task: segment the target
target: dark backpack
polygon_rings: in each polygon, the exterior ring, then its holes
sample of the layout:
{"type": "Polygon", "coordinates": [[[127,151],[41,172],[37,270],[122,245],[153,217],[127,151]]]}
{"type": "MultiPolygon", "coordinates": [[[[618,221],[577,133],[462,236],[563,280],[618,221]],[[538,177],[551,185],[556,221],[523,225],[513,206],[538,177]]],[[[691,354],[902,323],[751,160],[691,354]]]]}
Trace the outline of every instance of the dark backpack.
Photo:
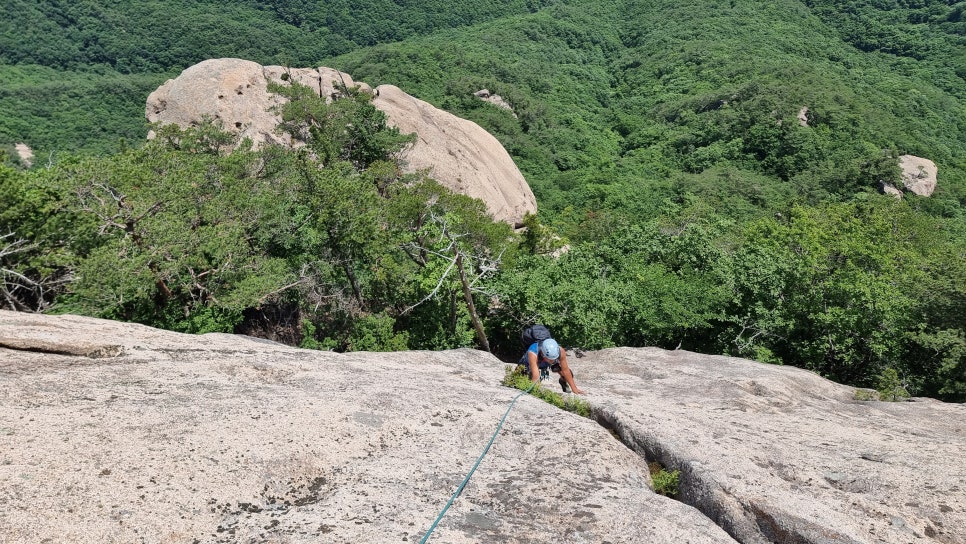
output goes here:
{"type": "MultiPolygon", "coordinates": [[[[550,330],[545,325],[539,324],[534,324],[523,329],[520,337],[525,349],[529,349],[532,344],[537,343],[539,348],[543,341],[552,337],[550,330]]],[[[542,361],[538,356],[538,365],[540,369],[540,381],[549,376],[549,370],[550,364],[542,361]]],[[[527,366],[527,354],[525,351],[519,362],[520,365],[527,366]]]]}
{"type": "Polygon", "coordinates": [[[543,341],[552,337],[550,330],[545,325],[539,324],[534,324],[523,329],[521,336],[521,340],[525,348],[529,348],[534,343],[542,343],[543,341]]]}

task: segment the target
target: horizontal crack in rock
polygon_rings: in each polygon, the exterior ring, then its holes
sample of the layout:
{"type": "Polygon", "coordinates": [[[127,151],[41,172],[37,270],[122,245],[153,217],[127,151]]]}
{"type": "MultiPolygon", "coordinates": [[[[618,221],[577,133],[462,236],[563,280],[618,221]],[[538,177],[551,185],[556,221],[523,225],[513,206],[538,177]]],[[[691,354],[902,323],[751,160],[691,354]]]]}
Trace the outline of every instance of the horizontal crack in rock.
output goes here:
{"type": "Polygon", "coordinates": [[[27,339],[18,339],[0,338],[0,347],[21,351],[83,357],[96,359],[117,357],[124,354],[124,349],[121,345],[70,343],[71,344],[27,339]]]}

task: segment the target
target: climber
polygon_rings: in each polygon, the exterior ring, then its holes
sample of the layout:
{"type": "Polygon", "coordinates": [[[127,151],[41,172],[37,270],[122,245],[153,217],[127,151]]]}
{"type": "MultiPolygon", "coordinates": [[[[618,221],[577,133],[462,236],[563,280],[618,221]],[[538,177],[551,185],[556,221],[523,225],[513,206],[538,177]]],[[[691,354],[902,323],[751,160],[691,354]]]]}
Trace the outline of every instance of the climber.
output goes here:
{"type": "Polygon", "coordinates": [[[529,370],[531,381],[536,382],[540,381],[541,369],[549,368],[549,370],[560,374],[558,382],[565,393],[571,391],[576,394],[586,394],[576,386],[572,372],[567,362],[566,350],[562,349],[553,338],[548,338],[541,341],[535,341],[528,348],[521,363],[526,365],[529,370]]]}

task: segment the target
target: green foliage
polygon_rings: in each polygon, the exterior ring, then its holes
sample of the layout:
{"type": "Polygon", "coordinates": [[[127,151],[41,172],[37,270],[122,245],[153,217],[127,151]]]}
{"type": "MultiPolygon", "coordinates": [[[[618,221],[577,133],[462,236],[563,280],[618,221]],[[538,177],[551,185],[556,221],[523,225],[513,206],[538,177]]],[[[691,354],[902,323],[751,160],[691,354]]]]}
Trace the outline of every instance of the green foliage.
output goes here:
{"type": "Polygon", "coordinates": [[[680,470],[674,470],[668,471],[658,463],[649,463],[653,487],[654,492],[671,498],[677,498],[679,491],[680,470]]]}
{"type": "MultiPolygon", "coordinates": [[[[389,351],[416,348],[441,348],[474,345],[474,335],[468,313],[456,302],[461,300],[460,280],[445,276],[448,246],[459,249],[463,274],[471,277],[482,308],[486,303],[485,279],[495,271],[515,239],[509,226],[489,219],[481,202],[448,191],[430,180],[403,180],[392,157],[399,139],[385,138],[371,150],[380,160],[347,162],[342,156],[324,165],[312,159],[309,152],[270,147],[253,152],[209,122],[192,128],[156,127],[157,138],[141,149],[129,149],[106,158],[83,158],[28,172],[0,166],[0,193],[10,205],[0,212],[3,241],[17,244],[0,246],[6,301],[16,300],[17,309],[45,309],[57,302],[57,310],[138,322],[191,333],[245,331],[320,349],[389,351]],[[54,290],[51,281],[64,279],[54,290]]],[[[321,146],[331,145],[320,132],[310,143],[321,146]]],[[[371,125],[374,133],[386,130],[384,119],[371,125]]]]}
{"type": "Polygon", "coordinates": [[[870,389],[863,389],[859,388],[854,391],[854,399],[861,402],[872,401],[878,401],[880,396],[878,391],[870,389]]]}
{"type": "Polygon", "coordinates": [[[498,136],[524,170],[545,210],[560,211],[571,203],[572,190],[591,184],[614,186],[623,194],[661,188],[666,172],[698,174],[711,168],[728,168],[763,175],[771,187],[787,180],[812,197],[848,194],[878,181],[884,171],[875,164],[884,150],[931,155],[952,178],[963,175],[962,101],[966,92],[961,6],[932,0],[912,4],[810,1],[806,4],[784,0],[764,6],[743,1],[724,6],[700,0],[683,3],[509,0],[486,3],[339,2],[323,4],[301,0],[250,0],[227,7],[210,1],[164,6],[141,0],[110,5],[13,2],[0,30],[0,91],[9,110],[1,112],[0,140],[24,140],[45,157],[50,151],[114,149],[120,136],[135,143],[143,138],[143,96],[179,69],[209,57],[241,57],[265,64],[316,65],[323,59],[372,84],[391,83],[482,124],[498,136]],[[516,117],[471,95],[484,87],[501,94],[513,105],[516,117]],[[807,127],[797,121],[803,106],[807,108],[807,127]]]}
{"type": "Polygon", "coordinates": [[[966,401],[966,72],[963,5],[940,0],[771,2],[524,0],[466,2],[247,0],[237,3],[12,1],[0,26],[0,178],[0,256],[8,307],[84,312],[187,331],[257,331],[321,349],[433,349],[479,345],[486,336],[498,353],[514,353],[521,323],[543,320],[568,344],[586,348],[654,345],[736,355],[808,368],[836,380],[867,388],[893,368],[911,394],[966,401]],[[372,85],[388,83],[482,125],[500,140],[524,173],[541,206],[521,237],[487,218],[480,203],[448,192],[431,181],[401,174],[397,154],[409,139],[390,128],[364,92],[344,87],[332,104],[299,85],[281,86],[283,128],[308,145],[305,151],[233,149],[237,142],[210,124],[187,130],[154,126],[159,138],[144,147],[144,96],[185,66],[211,57],[241,57],[265,64],[337,67],[372,85]],[[939,164],[939,189],[928,199],[908,195],[900,204],[873,194],[879,182],[897,182],[896,156],[908,153],[931,158],[939,164]],[[36,165],[26,172],[9,157],[19,141],[33,147],[36,165]],[[504,97],[512,112],[472,95],[485,88],[504,97]]]}
{"type": "Polygon", "coordinates": [[[332,346],[327,346],[323,343],[316,340],[316,334],[317,328],[310,320],[306,319],[301,322],[302,339],[300,342],[299,347],[305,349],[325,350],[332,346]]]}
{"type": "Polygon", "coordinates": [[[955,38],[966,30],[962,15],[963,4],[936,0],[927,0],[915,2],[886,1],[882,2],[831,2],[824,0],[809,0],[808,5],[825,22],[837,30],[847,42],[863,51],[880,52],[901,57],[910,57],[921,61],[954,58],[957,52],[962,53],[964,44],[955,38]]]}
{"type": "Polygon", "coordinates": [[[551,254],[561,249],[566,245],[564,240],[557,236],[553,230],[540,223],[537,215],[529,213],[527,213],[523,220],[524,233],[521,242],[521,249],[526,252],[532,254],[551,254]]]}
{"type": "Polygon", "coordinates": [[[39,65],[6,66],[0,63],[0,144],[4,145],[25,142],[33,149],[35,165],[40,166],[59,161],[65,154],[83,152],[103,154],[118,151],[123,142],[143,142],[147,132],[144,116],[145,98],[168,77],[165,73],[123,75],[104,67],[91,67],[89,71],[63,71],[39,65]]]}
{"type": "Polygon", "coordinates": [[[0,62],[8,64],[42,64],[61,69],[69,69],[85,65],[108,65],[122,72],[162,72],[175,67],[184,67],[207,58],[235,56],[263,63],[310,65],[318,59],[362,45],[396,41],[444,28],[459,27],[494,19],[510,13],[525,13],[546,3],[542,1],[504,0],[482,3],[465,1],[427,2],[373,0],[348,2],[343,0],[322,3],[303,0],[245,0],[229,4],[208,0],[160,3],[150,0],[133,0],[107,3],[82,0],[66,3],[49,0],[11,0],[5,4],[6,16],[0,24],[0,62]]]}
{"type": "Polygon", "coordinates": [[[41,157],[75,151],[104,153],[117,150],[119,140],[142,142],[146,133],[144,118],[145,96],[180,70],[209,58],[244,58],[267,65],[318,66],[321,59],[367,45],[431,33],[442,28],[456,28],[495,19],[513,13],[527,13],[544,5],[544,0],[499,0],[492,2],[394,2],[381,1],[320,3],[301,0],[248,0],[227,4],[210,0],[160,3],[153,0],[133,0],[107,3],[84,0],[73,2],[11,0],[4,5],[5,17],[0,22],[0,145],[26,141],[41,157]]]}
{"type": "MultiPolygon", "coordinates": [[[[371,83],[390,82],[476,121],[496,134],[517,160],[537,194],[543,211],[561,212],[568,206],[599,211],[601,201],[582,202],[577,193],[592,185],[602,186],[611,200],[637,200],[644,190],[654,191],[652,203],[670,195],[666,174],[677,172],[699,175],[710,169],[740,173],[749,202],[735,209],[748,215],[760,207],[778,209],[799,194],[814,202],[842,198],[896,177],[893,155],[907,152],[929,155],[958,172],[964,153],[959,102],[966,87],[961,80],[955,89],[924,85],[926,70],[915,72],[843,46],[834,29],[825,26],[800,4],[785,1],[763,7],[746,1],[723,7],[702,2],[652,4],[645,9],[633,2],[580,2],[554,6],[533,15],[506,18],[501,24],[423,38],[413,42],[349,53],[335,63],[371,83]],[[509,98],[518,120],[470,95],[483,87],[509,98]],[[594,37],[581,33],[580,28],[596,28],[594,37]],[[458,41],[466,44],[455,52],[451,44],[458,41]],[[947,135],[935,128],[948,124],[947,135]]],[[[724,179],[720,197],[734,198],[729,179],[724,179]]]]}
{"type": "Polygon", "coordinates": [[[387,126],[387,116],[371,104],[373,95],[356,87],[349,89],[344,84],[335,82],[340,95],[330,102],[315,91],[304,85],[294,82],[288,85],[269,83],[269,91],[287,99],[276,109],[281,117],[280,129],[290,134],[294,140],[307,144],[325,165],[338,161],[348,161],[359,170],[365,170],[375,163],[391,161],[401,149],[415,140],[415,134],[401,135],[397,128],[387,126]]]}
{"type": "Polygon", "coordinates": [[[530,391],[532,395],[558,408],[587,418],[591,417],[590,404],[574,395],[563,395],[543,388],[541,383],[534,384],[530,380],[528,374],[517,370],[517,367],[507,366],[505,370],[505,375],[501,385],[525,391],[530,391]]]}
{"type": "Polygon", "coordinates": [[[880,376],[876,388],[879,393],[880,399],[886,401],[896,401],[903,400],[911,396],[904,386],[900,378],[896,369],[890,367],[885,369],[880,376]]]}
{"type": "MultiPolygon", "coordinates": [[[[261,231],[274,225],[261,220],[276,211],[267,205],[278,200],[279,193],[291,188],[280,178],[247,174],[258,171],[260,156],[246,151],[224,156],[208,153],[184,152],[166,147],[163,140],[140,150],[119,154],[106,161],[83,161],[59,169],[57,174],[79,199],[73,205],[76,212],[94,218],[103,237],[77,268],[77,277],[67,310],[148,323],[186,332],[231,331],[241,320],[243,311],[264,301],[264,297],[292,281],[293,276],[282,258],[263,252],[254,240],[272,237],[261,231]]],[[[179,140],[187,148],[197,148],[186,142],[202,133],[184,132],[179,140]]]]}
{"type": "MultiPolygon", "coordinates": [[[[505,308],[499,315],[505,330],[519,330],[523,323],[537,321],[548,324],[558,338],[570,344],[592,349],[623,345],[656,345],[672,348],[686,345],[690,350],[704,347],[702,338],[720,317],[720,308],[729,295],[727,271],[721,267],[727,260],[714,238],[728,223],[712,213],[710,216],[668,217],[643,224],[612,225],[605,236],[584,242],[575,240],[570,249],[558,258],[535,256],[521,258],[513,269],[497,278],[497,289],[505,308]]],[[[669,213],[678,213],[672,205],[669,213]]]]}
{"type": "Polygon", "coordinates": [[[733,318],[740,327],[732,342],[745,355],[751,346],[761,343],[784,362],[813,369],[841,382],[865,384],[880,370],[878,366],[896,355],[899,348],[896,332],[904,327],[911,301],[901,288],[902,273],[913,273],[908,269],[898,269],[908,252],[899,243],[890,243],[892,224],[886,216],[874,208],[851,205],[814,210],[809,208],[793,208],[788,219],[762,220],[747,235],[748,243],[736,260],[740,307],[751,311],[733,318]]]}
{"type": "Polygon", "coordinates": [[[922,325],[918,331],[907,333],[909,341],[909,350],[908,359],[921,362],[915,366],[917,380],[922,384],[918,389],[922,394],[939,397],[949,401],[966,402],[966,333],[963,328],[943,329],[922,325]]]}
{"type": "Polygon", "coordinates": [[[421,180],[396,193],[389,201],[394,230],[406,236],[401,247],[415,268],[407,279],[406,290],[419,299],[403,308],[402,318],[414,342],[433,349],[472,346],[475,337],[478,345],[484,345],[480,319],[491,297],[487,282],[502,268],[504,261],[512,261],[515,250],[515,237],[509,225],[491,221],[482,202],[462,195],[453,194],[432,180],[421,180]],[[473,309],[477,311],[474,323],[473,309]],[[474,303],[471,309],[468,298],[474,303]]]}
{"type": "Polygon", "coordinates": [[[563,341],[586,348],[651,345],[730,354],[812,369],[836,381],[871,387],[886,368],[900,368],[911,391],[953,400],[961,397],[964,367],[961,312],[952,308],[963,301],[964,247],[952,222],[920,214],[908,204],[870,195],[850,203],[795,207],[739,223],[745,234],[735,237],[733,222],[712,211],[702,199],[686,195],[681,202],[666,202],[661,218],[637,225],[619,215],[589,217],[574,232],[570,250],[558,258],[531,256],[519,259],[516,266],[500,275],[496,284],[503,305],[491,321],[510,338],[523,322],[537,320],[548,324],[563,341]]]}
{"type": "Polygon", "coordinates": [[[408,349],[408,333],[404,331],[397,334],[393,329],[394,319],[389,316],[383,314],[364,317],[353,322],[353,329],[348,342],[350,351],[403,351],[408,349]]]}
{"type": "Polygon", "coordinates": [[[79,252],[83,252],[91,242],[91,222],[67,209],[68,195],[55,185],[56,177],[47,171],[32,174],[0,164],[0,202],[4,202],[0,214],[0,303],[0,307],[13,310],[36,311],[54,309],[56,300],[71,279],[71,271],[79,259],[79,252]],[[36,178],[43,179],[44,183],[34,184],[36,178]]]}

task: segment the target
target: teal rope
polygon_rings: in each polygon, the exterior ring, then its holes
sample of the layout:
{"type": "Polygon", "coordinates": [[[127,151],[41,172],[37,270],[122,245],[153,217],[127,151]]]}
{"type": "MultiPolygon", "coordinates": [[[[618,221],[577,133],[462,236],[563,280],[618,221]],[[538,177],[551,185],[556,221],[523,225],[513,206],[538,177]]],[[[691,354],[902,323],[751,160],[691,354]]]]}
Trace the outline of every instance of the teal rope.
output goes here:
{"type": "Polygon", "coordinates": [[[480,464],[490,448],[502,427],[503,424],[515,403],[521,396],[530,392],[536,385],[534,382],[529,388],[516,396],[512,401],[499,423],[496,429],[482,453],[470,471],[466,476],[435,520],[420,542],[420,544],[425,544],[454,501],[459,497],[469,480],[480,464]]]}

